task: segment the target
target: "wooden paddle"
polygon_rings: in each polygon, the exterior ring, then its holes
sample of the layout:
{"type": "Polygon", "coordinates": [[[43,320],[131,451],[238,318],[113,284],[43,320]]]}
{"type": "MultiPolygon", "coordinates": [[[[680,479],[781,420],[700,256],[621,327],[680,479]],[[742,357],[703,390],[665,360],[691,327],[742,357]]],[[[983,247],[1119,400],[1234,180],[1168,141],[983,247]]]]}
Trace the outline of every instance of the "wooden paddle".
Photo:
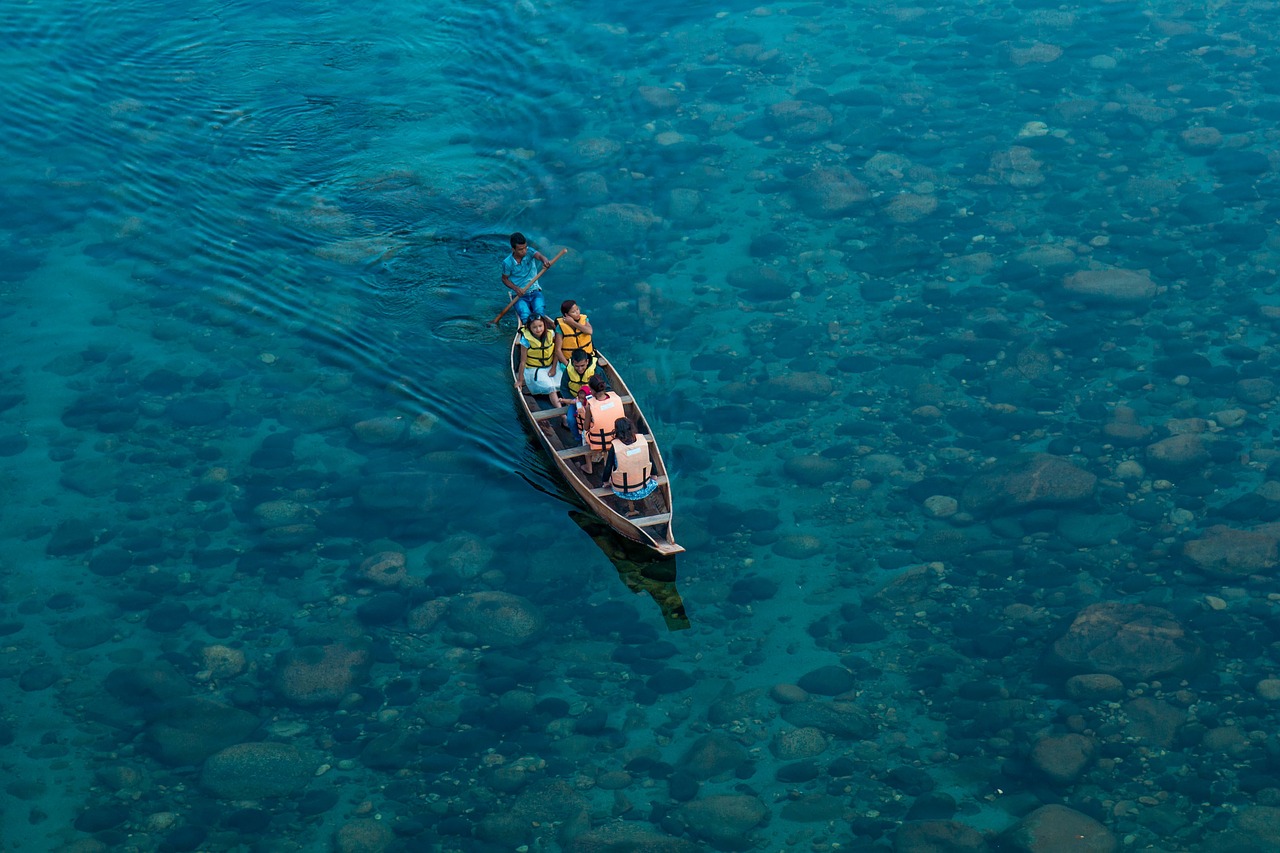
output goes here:
{"type": "Polygon", "coordinates": [[[491,321],[490,325],[496,325],[515,304],[521,298],[526,294],[531,286],[564,255],[568,252],[568,248],[562,248],[558,254],[538,273],[531,279],[529,283],[516,297],[512,299],[504,309],[491,321]]]}

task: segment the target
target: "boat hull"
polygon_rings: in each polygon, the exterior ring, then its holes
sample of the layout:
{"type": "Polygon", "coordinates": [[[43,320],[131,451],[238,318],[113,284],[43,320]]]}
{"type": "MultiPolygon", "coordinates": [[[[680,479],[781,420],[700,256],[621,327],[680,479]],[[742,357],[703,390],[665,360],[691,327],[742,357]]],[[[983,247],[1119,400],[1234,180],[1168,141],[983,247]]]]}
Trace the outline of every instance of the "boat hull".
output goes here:
{"type": "MultiPolygon", "coordinates": [[[[637,402],[615,367],[602,354],[600,369],[608,380],[611,390],[622,398],[626,415],[636,424],[637,432],[648,440],[653,473],[660,483],[648,499],[648,505],[655,510],[637,518],[628,518],[613,507],[612,491],[600,485],[600,470],[586,476],[576,462],[585,456],[585,449],[572,443],[570,432],[562,423],[563,409],[552,409],[547,398],[530,394],[523,386],[516,393],[518,407],[526,424],[541,445],[560,476],[586,507],[620,535],[647,547],[656,555],[670,557],[685,551],[675,540],[673,530],[674,513],[669,478],[659,447],[637,402]]],[[[513,340],[511,358],[513,384],[519,365],[519,343],[513,340]]]]}

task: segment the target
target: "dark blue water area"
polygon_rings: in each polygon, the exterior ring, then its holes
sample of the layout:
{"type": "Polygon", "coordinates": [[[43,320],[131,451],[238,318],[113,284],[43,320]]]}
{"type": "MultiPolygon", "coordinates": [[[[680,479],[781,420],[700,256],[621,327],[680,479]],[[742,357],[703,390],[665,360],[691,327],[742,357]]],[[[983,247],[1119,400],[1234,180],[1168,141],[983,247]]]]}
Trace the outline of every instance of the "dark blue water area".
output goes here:
{"type": "Polygon", "coordinates": [[[1273,4],[958,2],[933,7],[831,3],[375,3],[76,4],[8,5],[0,19],[5,148],[0,185],[0,668],[0,843],[12,851],[1055,850],[1259,850],[1279,848],[1280,453],[1276,452],[1280,75],[1273,4]],[[653,561],[577,504],[516,416],[499,266],[517,229],[547,254],[569,251],[543,279],[549,308],[576,299],[645,410],[670,470],[679,558],[653,561]]]}

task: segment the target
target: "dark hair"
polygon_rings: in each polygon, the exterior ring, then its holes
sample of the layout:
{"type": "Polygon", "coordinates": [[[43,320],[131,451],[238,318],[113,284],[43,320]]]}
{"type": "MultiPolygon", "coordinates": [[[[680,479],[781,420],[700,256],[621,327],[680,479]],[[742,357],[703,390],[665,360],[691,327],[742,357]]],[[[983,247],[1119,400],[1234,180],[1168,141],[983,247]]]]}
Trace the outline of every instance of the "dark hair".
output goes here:
{"type": "Polygon", "coordinates": [[[576,348],[571,352],[570,359],[571,362],[589,361],[591,356],[582,348],[576,348]]]}
{"type": "Polygon", "coordinates": [[[588,381],[588,385],[594,393],[604,392],[607,388],[604,377],[598,372],[592,375],[588,381]]]}
{"type": "Polygon", "coordinates": [[[616,420],[614,428],[616,438],[626,444],[631,444],[637,439],[635,426],[629,418],[623,417],[616,420]]]}
{"type": "Polygon", "coordinates": [[[562,302],[560,308],[561,315],[566,314],[577,304],[573,299],[569,299],[562,302]]]}
{"type": "Polygon", "coordinates": [[[527,321],[525,323],[525,328],[531,328],[532,323],[536,321],[541,321],[544,325],[544,332],[542,337],[545,338],[546,334],[551,331],[551,326],[548,320],[545,316],[537,314],[531,314],[527,321]]]}
{"type": "Polygon", "coordinates": [[[510,244],[512,248],[516,248],[516,247],[527,243],[525,236],[520,232],[515,232],[510,235],[510,244]]]}

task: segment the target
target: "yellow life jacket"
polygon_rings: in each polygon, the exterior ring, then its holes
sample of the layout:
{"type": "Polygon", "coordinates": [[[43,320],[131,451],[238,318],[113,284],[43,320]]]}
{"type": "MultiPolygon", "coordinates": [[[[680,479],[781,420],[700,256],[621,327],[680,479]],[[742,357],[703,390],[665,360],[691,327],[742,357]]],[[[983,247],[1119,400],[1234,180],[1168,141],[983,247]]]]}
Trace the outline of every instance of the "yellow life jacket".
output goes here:
{"type": "Polygon", "coordinates": [[[584,372],[580,375],[576,371],[572,362],[565,366],[565,371],[568,378],[568,386],[569,394],[576,397],[581,387],[587,383],[591,376],[595,374],[597,370],[597,360],[593,357],[584,372]]]}
{"type": "Polygon", "coordinates": [[[618,395],[610,393],[609,398],[603,401],[594,396],[588,398],[586,402],[590,413],[590,428],[587,433],[588,445],[593,451],[602,452],[607,449],[615,434],[616,420],[625,416],[624,407],[618,395]]]}
{"type": "Polygon", "coordinates": [[[612,442],[615,464],[615,468],[611,474],[611,482],[614,488],[622,492],[636,491],[646,485],[652,473],[651,460],[648,443],[644,438],[637,436],[635,442],[629,445],[615,438],[612,442]]]}
{"type": "Polygon", "coordinates": [[[521,336],[528,344],[528,352],[525,363],[527,367],[537,368],[550,367],[554,359],[554,333],[549,329],[545,331],[544,337],[541,341],[533,336],[526,327],[521,329],[521,336]]]}
{"type": "MultiPolygon", "coordinates": [[[[571,356],[574,349],[581,349],[594,357],[595,352],[590,334],[578,331],[567,323],[563,316],[557,319],[557,326],[562,338],[562,351],[566,357],[571,356]]],[[[586,314],[582,314],[577,322],[584,322],[588,319],[586,314]]]]}

